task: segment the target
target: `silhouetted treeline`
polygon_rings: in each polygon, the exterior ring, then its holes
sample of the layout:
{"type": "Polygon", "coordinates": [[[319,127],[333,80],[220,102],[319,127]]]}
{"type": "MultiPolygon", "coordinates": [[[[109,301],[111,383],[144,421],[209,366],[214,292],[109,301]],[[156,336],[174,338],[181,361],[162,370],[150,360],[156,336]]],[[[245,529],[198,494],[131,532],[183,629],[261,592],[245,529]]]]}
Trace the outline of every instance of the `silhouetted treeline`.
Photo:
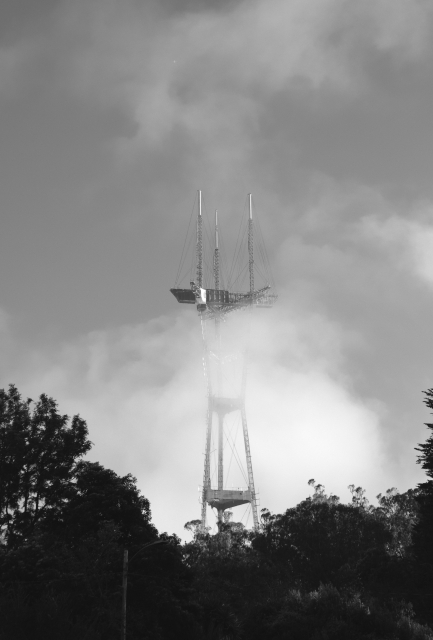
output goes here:
{"type": "MultiPolygon", "coordinates": [[[[377,507],[369,504],[361,487],[351,486],[352,503],[342,505],[337,496],[326,494],[324,487],[311,479],[314,495],[279,515],[262,509],[260,531],[246,531],[240,523],[232,522],[229,512],[218,534],[201,533],[198,520],[186,524],[194,539],[183,545],[175,535],[160,534],[152,524],[149,501],[141,495],[131,474],[122,477],[98,464],[82,459],[91,447],[86,423],[77,415],[71,420],[59,413],[55,401],[43,395],[37,402],[23,400],[14,386],[0,392],[0,640],[120,640],[123,549],[129,549],[127,635],[128,640],[156,639],[227,640],[376,640],[433,640],[433,424],[427,425],[431,432],[425,444],[418,445],[419,462],[427,473],[427,481],[401,495],[394,488],[379,496],[377,507]],[[165,544],[149,545],[162,540],[165,544]]],[[[425,393],[425,404],[433,410],[433,388],[425,393]]]]}

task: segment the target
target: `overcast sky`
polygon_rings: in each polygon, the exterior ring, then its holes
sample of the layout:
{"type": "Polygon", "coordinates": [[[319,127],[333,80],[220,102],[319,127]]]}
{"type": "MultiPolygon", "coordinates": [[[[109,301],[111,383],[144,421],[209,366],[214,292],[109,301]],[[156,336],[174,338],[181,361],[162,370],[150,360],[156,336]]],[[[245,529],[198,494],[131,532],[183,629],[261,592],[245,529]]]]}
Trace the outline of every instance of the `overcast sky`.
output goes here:
{"type": "Polygon", "coordinates": [[[226,238],[235,232],[247,192],[253,192],[279,292],[279,305],[256,322],[247,404],[254,471],[262,506],[278,512],[295,504],[311,491],[306,482],[313,477],[347,502],[349,484],[363,485],[371,502],[392,485],[404,492],[425,477],[416,464],[415,446],[426,439],[429,415],[422,403],[422,390],[433,387],[433,4],[428,0],[48,0],[0,0],[0,301],[1,387],[15,382],[24,396],[35,398],[43,391],[58,400],[61,412],[78,413],[87,420],[94,447],[89,456],[121,474],[132,472],[151,504],[156,527],[181,534],[184,522],[200,516],[197,489],[203,474],[205,391],[202,375],[199,321],[194,308],[178,305],[171,294],[196,189],[202,189],[210,212],[217,207],[226,238]]]}

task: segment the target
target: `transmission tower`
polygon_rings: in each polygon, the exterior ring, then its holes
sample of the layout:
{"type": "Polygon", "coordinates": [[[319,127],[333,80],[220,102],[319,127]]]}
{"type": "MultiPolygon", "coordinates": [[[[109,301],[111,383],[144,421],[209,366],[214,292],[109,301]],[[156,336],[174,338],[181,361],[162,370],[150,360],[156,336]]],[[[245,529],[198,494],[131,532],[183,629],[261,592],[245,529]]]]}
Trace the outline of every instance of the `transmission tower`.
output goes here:
{"type": "Polygon", "coordinates": [[[228,314],[242,310],[250,313],[254,307],[272,307],[278,297],[270,291],[272,286],[268,283],[259,289],[255,289],[254,227],[253,223],[252,196],[248,193],[248,217],[247,238],[249,290],[245,292],[232,292],[221,287],[221,261],[219,241],[218,212],[215,211],[214,239],[212,269],[212,288],[204,287],[204,257],[203,234],[202,193],[198,190],[198,209],[196,223],[195,258],[195,280],[190,281],[190,289],[176,288],[169,289],[180,303],[195,304],[200,318],[203,347],[203,364],[207,393],[206,439],[205,443],[204,470],[201,503],[201,531],[206,531],[207,504],[216,510],[218,527],[223,523],[224,511],[240,505],[250,504],[251,508],[254,528],[258,528],[257,497],[255,488],[245,405],[246,376],[247,372],[247,348],[243,349],[240,377],[240,386],[227,389],[225,370],[234,360],[239,360],[240,356],[235,354],[227,354],[223,343],[221,325],[226,323],[228,314]],[[226,487],[224,480],[225,463],[224,454],[225,424],[228,415],[237,412],[240,417],[243,436],[247,475],[245,477],[248,487],[226,487]],[[213,480],[211,473],[211,445],[213,435],[217,443],[217,453],[216,476],[213,480]]]}

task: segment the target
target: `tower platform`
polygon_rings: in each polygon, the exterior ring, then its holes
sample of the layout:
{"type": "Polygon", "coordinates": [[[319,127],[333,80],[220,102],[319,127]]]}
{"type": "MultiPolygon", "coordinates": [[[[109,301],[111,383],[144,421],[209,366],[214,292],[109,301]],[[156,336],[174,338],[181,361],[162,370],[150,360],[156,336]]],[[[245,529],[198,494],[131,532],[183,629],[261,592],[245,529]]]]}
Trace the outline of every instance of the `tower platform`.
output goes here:
{"type": "Polygon", "coordinates": [[[244,490],[228,489],[206,489],[206,501],[210,506],[219,510],[220,511],[245,504],[253,502],[253,493],[248,489],[244,490]]]}

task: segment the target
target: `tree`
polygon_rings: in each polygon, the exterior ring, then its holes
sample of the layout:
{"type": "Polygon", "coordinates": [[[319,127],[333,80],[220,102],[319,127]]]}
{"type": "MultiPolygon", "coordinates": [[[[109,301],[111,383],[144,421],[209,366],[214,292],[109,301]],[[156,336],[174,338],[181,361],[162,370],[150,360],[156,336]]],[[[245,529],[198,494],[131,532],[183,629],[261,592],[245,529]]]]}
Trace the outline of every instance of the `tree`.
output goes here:
{"type": "MultiPolygon", "coordinates": [[[[421,465],[429,479],[425,482],[418,485],[416,499],[419,509],[418,520],[413,529],[413,550],[416,561],[416,572],[418,591],[416,599],[418,611],[431,623],[433,619],[433,512],[433,434],[432,432],[424,444],[419,444],[415,451],[419,452],[417,463],[421,465]]],[[[428,389],[425,393],[424,403],[429,409],[433,409],[433,389],[428,389]]],[[[433,423],[425,423],[428,429],[433,432],[433,423]]]]}
{"type": "Polygon", "coordinates": [[[122,477],[98,463],[82,460],[91,445],[86,424],[78,415],[71,419],[58,413],[56,402],[43,394],[37,403],[23,400],[15,387],[11,386],[8,392],[0,391],[0,521],[4,540],[0,547],[0,608],[2,615],[0,638],[47,640],[85,638],[89,640],[109,640],[119,637],[123,549],[126,545],[134,559],[129,575],[128,606],[128,638],[171,640],[180,637],[200,638],[201,630],[194,617],[195,606],[189,602],[190,569],[183,563],[180,542],[175,536],[159,535],[152,523],[149,501],[141,494],[131,473],[122,477]],[[140,552],[149,540],[163,540],[167,543],[146,554],[140,552]]]}
{"type": "Polygon", "coordinates": [[[69,422],[68,416],[59,414],[54,400],[43,394],[31,409],[33,402],[30,398],[24,402],[15,386],[10,385],[9,390],[0,390],[0,535],[10,545],[16,544],[22,537],[30,534],[41,519],[57,511],[67,498],[70,485],[74,481],[79,462],[84,454],[91,448],[86,422],[77,415],[69,422]]]}
{"type": "Polygon", "coordinates": [[[413,610],[403,603],[394,603],[390,607],[354,591],[339,590],[331,584],[322,584],[315,590],[306,592],[298,589],[287,589],[274,594],[265,602],[260,603],[246,622],[243,636],[249,640],[260,640],[264,638],[271,640],[303,640],[307,638],[317,639],[354,640],[381,640],[385,639],[406,640],[432,640],[431,630],[413,620],[413,610]]]}
{"type": "Polygon", "coordinates": [[[141,495],[136,486],[136,480],[131,474],[121,477],[111,470],[105,468],[97,462],[79,461],[74,472],[74,480],[69,486],[67,499],[40,524],[45,531],[51,530],[73,542],[90,535],[95,535],[105,523],[110,522],[119,530],[119,543],[129,547],[142,544],[157,537],[157,531],[151,523],[151,514],[149,501],[141,495]]]}
{"type": "Polygon", "coordinates": [[[231,522],[231,512],[225,512],[224,521],[215,535],[210,535],[208,531],[203,533],[200,528],[200,520],[194,520],[186,523],[185,529],[193,533],[194,539],[184,545],[184,562],[191,571],[193,576],[191,600],[196,603],[198,616],[204,629],[203,637],[217,640],[225,638],[243,638],[242,629],[245,620],[258,602],[266,597],[268,583],[272,583],[272,578],[269,574],[269,563],[263,563],[260,554],[253,550],[250,541],[251,532],[246,531],[242,524],[231,522]]]}
{"type": "MultiPolygon", "coordinates": [[[[422,468],[426,471],[426,475],[431,479],[433,479],[433,434],[431,434],[424,444],[420,444],[415,449],[421,452],[416,463],[421,464],[422,468]]],[[[428,408],[433,409],[433,388],[423,392],[425,396],[424,403],[428,408]]],[[[433,432],[433,423],[425,423],[425,426],[433,432]]]]}
{"type": "Polygon", "coordinates": [[[185,561],[193,572],[194,599],[198,605],[203,627],[210,637],[255,640],[266,638],[273,640],[316,638],[355,638],[366,640],[393,638],[401,640],[431,640],[431,631],[414,620],[414,613],[410,604],[405,603],[408,567],[407,547],[415,514],[412,494],[397,494],[394,489],[379,497],[379,507],[369,505],[364,489],[351,484],[352,502],[343,506],[337,496],[326,493],[324,486],[312,480],[308,484],[314,488],[313,495],[282,514],[274,514],[262,509],[262,523],[259,532],[246,532],[230,526],[230,518],[214,537],[200,531],[198,520],[186,524],[187,529],[194,533],[194,541],[185,545],[185,561]]]}
{"type": "Polygon", "coordinates": [[[386,544],[390,542],[391,536],[382,523],[376,519],[365,509],[351,505],[340,505],[336,496],[326,497],[320,484],[314,495],[283,514],[273,515],[268,511],[262,510],[263,527],[261,532],[253,538],[252,546],[271,559],[297,584],[305,588],[316,589],[321,583],[332,582],[336,585],[350,583],[357,584],[375,571],[386,558],[386,544]]]}
{"type": "Polygon", "coordinates": [[[376,518],[382,521],[387,529],[392,534],[392,539],[387,545],[387,550],[390,555],[402,559],[406,557],[411,553],[413,529],[418,520],[419,514],[419,508],[417,500],[418,490],[410,489],[404,493],[400,494],[395,487],[386,491],[385,495],[379,494],[377,497],[378,503],[378,507],[372,508],[372,512],[376,518]]]}

